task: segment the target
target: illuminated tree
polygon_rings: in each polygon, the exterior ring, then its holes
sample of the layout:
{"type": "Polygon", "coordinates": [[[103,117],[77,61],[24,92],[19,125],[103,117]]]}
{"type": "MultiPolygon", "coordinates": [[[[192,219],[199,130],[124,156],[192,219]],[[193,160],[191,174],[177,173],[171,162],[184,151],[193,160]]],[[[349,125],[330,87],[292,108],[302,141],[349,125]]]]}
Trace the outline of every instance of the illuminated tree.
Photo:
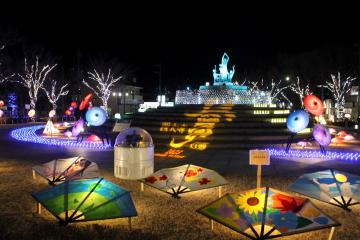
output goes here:
{"type": "Polygon", "coordinates": [[[35,64],[28,66],[27,60],[25,57],[25,60],[24,75],[18,74],[19,78],[20,76],[20,81],[16,81],[28,89],[29,96],[30,100],[30,105],[32,109],[35,109],[38,95],[40,89],[42,89],[47,78],[47,76],[57,65],[58,64],[51,65],[53,66],[47,65],[43,65],[39,64],[39,60],[37,56],[36,55],[36,60],[35,64]]]}
{"type": "Polygon", "coordinates": [[[69,85],[67,84],[66,84],[60,87],[60,90],[56,88],[57,82],[58,81],[52,81],[50,86],[46,87],[42,87],[42,88],[46,94],[47,97],[52,106],[52,109],[56,111],[57,107],[57,103],[60,97],[63,96],[65,96],[70,92],[64,89],[69,85]],[[51,90],[50,88],[51,85],[51,90]]]}
{"type": "Polygon", "coordinates": [[[341,78],[340,72],[338,72],[337,76],[331,74],[331,81],[327,81],[325,87],[329,89],[333,95],[335,100],[336,117],[341,120],[344,116],[345,100],[345,96],[351,89],[352,82],[357,78],[348,77],[345,78],[345,80],[341,78]]]}
{"type": "Polygon", "coordinates": [[[303,105],[303,100],[305,96],[311,94],[309,87],[309,84],[307,84],[304,86],[300,83],[300,79],[298,76],[297,79],[296,83],[292,83],[290,86],[290,90],[291,90],[299,96],[302,107],[303,105]]]}
{"type": "Polygon", "coordinates": [[[122,76],[116,78],[112,75],[110,67],[107,74],[104,74],[102,71],[99,75],[98,70],[94,69],[93,72],[88,72],[88,78],[93,81],[92,85],[91,87],[90,83],[83,80],[83,83],[94,92],[101,101],[103,106],[106,110],[107,112],[108,106],[108,100],[110,96],[111,90],[115,83],[120,80],[122,76]]]}
{"type": "MultiPolygon", "coordinates": [[[[8,80],[14,76],[14,74],[13,74],[9,76],[4,76],[0,71],[0,84],[7,81],[8,80]]],[[[2,51],[5,47],[5,45],[1,45],[0,43],[0,51],[2,51]]],[[[0,61],[0,68],[2,64],[0,61]]]]}
{"type": "Polygon", "coordinates": [[[250,92],[261,91],[267,91],[269,94],[271,104],[278,100],[280,100],[280,97],[284,98],[286,100],[291,104],[292,104],[288,99],[283,92],[285,90],[291,86],[287,85],[282,84],[282,80],[277,81],[277,82],[272,79],[270,85],[265,84],[263,80],[263,79],[259,82],[250,82],[249,90],[250,92]]]}

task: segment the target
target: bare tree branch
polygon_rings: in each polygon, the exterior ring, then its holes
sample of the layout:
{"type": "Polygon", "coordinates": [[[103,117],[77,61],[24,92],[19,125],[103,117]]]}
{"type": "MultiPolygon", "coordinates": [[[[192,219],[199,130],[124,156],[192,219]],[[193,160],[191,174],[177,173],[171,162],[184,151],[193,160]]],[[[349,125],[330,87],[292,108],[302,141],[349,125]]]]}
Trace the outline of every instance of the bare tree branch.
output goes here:
{"type": "Polygon", "coordinates": [[[66,96],[69,92],[67,89],[65,92],[65,88],[69,85],[67,84],[65,84],[60,87],[60,89],[59,91],[56,87],[57,83],[58,82],[53,80],[51,83],[51,89],[48,88],[50,87],[45,87],[43,86],[42,88],[46,94],[47,97],[49,101],[52,105],[53,110],[57,111],[56,110],[57,108],[57,103],[60,97],[62,96],[66,96]]]}
{"type": "Polygon", "coordinates": [[[291,90],[298,95],[302,106],[303,104],[303,100],[305,96],[311,94],[311,92],[309,88],[309,84],[306,84],[304,88],[300,83],[300,79],[301,78],[297,77],[297,82],[290,85],[290,90],[291,90]]]}
{"type": "Polygon", "coordinates": [[[337,75],[337,76],[331,74],[331,81],[327,81],[325,86],[324,87],[330,90],[332,93],[334,97],[335,101],[335,108],[337,112],[337,118],[341,119],[345,116],[343,111],[345,107],[345,96],[351,89],[351,88],[353,81],[357,78],[353,78],[348,76],[345,80],[341,79],[341,76],[339,71],[337,75]]]}
{"type": "Polygon", "coordinates": [[[83,80],[84,85],[85,85],[95,93],[100,99],[105,109],[107,110],[108,106],[108,100],[110,96],[111,90],[115,83],[120,80],[122,76],[116,78],[112,75],[110,67],[107,74],[102,73],[101,71],[100,75],[96,69],[93,70],[93,72],[88,72],[88,79],[93,81],[94,85],[90,84],[90,81],[87,81],[83,80]]]}
{"type": "Polygon", "coordinates": [[[40,89],[42,89],[47,78],[47,76],[57,65],[58,64],[51,65],[53,66],[47,65],[43,65],[39,64],[39,60],[37,56],[36,57],[36,61],[34,65],[28,66],[27,60],[25,57],[25,61],[24,74],[25,75],[17,74],[20,78],[20,81],[14,81],[22,85],[28,89],[29,90],[30,104],[32,109],[35,109],[38,95],[40,89]]]}

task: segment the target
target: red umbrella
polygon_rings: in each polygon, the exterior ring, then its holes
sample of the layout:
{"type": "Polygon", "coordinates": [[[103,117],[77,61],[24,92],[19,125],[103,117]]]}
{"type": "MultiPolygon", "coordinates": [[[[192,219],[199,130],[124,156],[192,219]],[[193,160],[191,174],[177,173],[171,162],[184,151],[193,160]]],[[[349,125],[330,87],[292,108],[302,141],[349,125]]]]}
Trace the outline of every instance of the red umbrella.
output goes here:
{"type": "Polygon", "coordinates": [[[85,109],[88,105],[90,100],[91,100],[92,94],[93,93],[89,93],[82,101],[79,107],[80,112],[81,111],[85,109]]]}
{"type": "Polygon", "coordinates": [[[306,95],[304,99],[304,105],[307,110],[307,111],[316,116],[322,115],[324,112],[324,108],[323,103],[317,96],[313,95],[306,95]]]}

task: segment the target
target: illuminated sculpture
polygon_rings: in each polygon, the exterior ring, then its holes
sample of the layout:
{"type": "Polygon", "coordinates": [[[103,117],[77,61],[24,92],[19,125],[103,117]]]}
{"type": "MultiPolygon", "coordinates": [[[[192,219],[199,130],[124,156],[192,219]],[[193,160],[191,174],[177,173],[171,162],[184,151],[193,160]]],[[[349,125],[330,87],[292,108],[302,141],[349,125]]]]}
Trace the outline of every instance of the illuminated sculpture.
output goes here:
{"type": "Polygon", "coordinates": [[[55,110],[54,109],[50,111],[48,115],[50,117],[48,118],[53,118],[56,114],[55,110]]]}
{"type": "Polygon", "coordinates": [[[349,207],[360,203],[360,176],[359,176],[336,170],[331,169],[329,170],[320,171],[318,172],[308,173],[301,176],[289,187],[289,190],[311,197],[316,199],[333,205],[338,206],[348,211],[351,211],[349,207]]]}
{"type": "Polygon", "coordinates": [[[39,130],[44,128],[44,125],[34,125],[36,126],[18,128],[11,131],[11,137],[19,141],[31,142],[39,144],[43,144],[55,146],[72,147],[84,148],[103,149],[108,149],[112,147],[109,143],[104,144],[100,144],[86,141],[82,142],[79,142],[75,140],[70,139],[52,138],[43,137],[43,136],[37,133],[39,130]]]}
{"type": "Polygon", "coordinates": [[[226,180],[219,174],[213,170],[190,164],[186,164],[178,167],[162,169],[140,181],[148,185],[164,192],[170,195],[175,198],[180,198],[179,195],[184,193],[211,188],[218,187],[228,184],[226,180]]]}
{"type": "Polygon", "coordinates": [[[6,103],[2,100],[0,100],[0,107],[3,107],[5,104],[6,103]]]}
{"type": "Polygon", "coordinates": [[[91,100],[93,94],[91,93],[89,93],[82,101],[79,107],[80,112],[81,111],[88,107],[89,103],[91,100]]]}
{"type": "Polygon", "coordinates": [[[146,177],[153,173],[154,169],[154,147],[152,139],[149,133],[143,129],[139,128],[129,128],[119,133],[115,141],[114,150],[114,176],[123,179],[133,179],[131,180],[141,179],[146,177]]]}
{"type": "Polygon", "coordinates": [[[305,232],[314,231],[319,229],[335,227],[340,225],[337,221],[328,216],[319,209],[308,199],[292,195],[267,187],[244,191],[237,193],[227,194],[202,208],[198,209],[197,212],[221,224],[226,226],[252,240],[260,240],[276,238],[305,232]]]}
{"type": "Polygon", "coordinates": [[[28,114],[29,118],[33,118],[34,117],[36,113],[34,109],[30,109],[32,110],[29,110],[28,114]]]}
{"type": "Polygon", "coordinates": [[[81,118],[75,122],[72,129],[72,136],[77,137],[80,133],[84,131],[84,129],[85,121],[81,118]]]}
{"type": "Polygon", "coordinates": [[[57,134],[61,132],[56,128],[54,126],[53,122],[50,120],[48,120],[46,125],[45,126],[43,133],[43,134],[48,135],[48,134],[52,135],[53,134],[57,134]]]}
{"type": "Polygon", "coordinates": [[[286,147],[285,152],[289,152],[292,143],[293,143],[295,135],[300,132],[302,131],[308,126],[309,122],[309,114],[302,110],[297,110],[290,114],[287,120],[287,127],[292,133],[289,139],[286,147]]]}
{"type": "Polygon", "coordinates": [[[92,126],[100,126],[106,122],[107,116],[106,112],[102,108],[96,107],[94,107],[90,109],[86,112],[86,119],[88,123],[92,126]]]}
{"type": "Polygon", "coordinates": [[[130,192],[116,184],[102,178],[94,178],[96,179],[76,180],[66,181],[49,189],[43,190],[32,194],[33,197],[53,215],[60,221],[60,223],[65,225],[76,222],[85,221],[110,219],[137,216],[137,212],[131,197],[130,192]]]}
{"type": "Polygon", "coordinates": [[[65,111],[65,115],[70,116],[72,113],[72,111],[68,109],[65,111]]]}
{"type": "Polygon", "coordinates": [[[328,129],[325,127],[319,124],[315,124],[313,128],[313,136],[317,143],[318,142],[320,146],[320,147],[324,147],[329,145],[331,142],[331,135],[328,129]]]}
{"type": "Polygon", "coordinates": [[[0,108],[0,119],[4,114],[4,113],[0,108]]]}
{"type": "Polygon", "coordinates": [[[231,69],[229,73],[228,71],[227,64],[228,66],[229,57],[225,52],[222,57],[221,63],[219,65],[219,73],[217,73],[216,65],[213,70],[214,85],[224,85],[222,84],[229,85],[227,84],[233,85],[232,80],[233,76],[235,72],[235,66],[232,66],[232,71],[231,69]]]}
{"type": "Polygon", "coordinates": [[[81,179],[86,179],[95,178],[99,177],[98,167],[97,164],[79,156],[80,157],[75,157],[63,159],[58,159],[45,163],[41,165],[34,166],[32,169],[38,174],[47,180],[51,185],[68,180],[81,179]]]}
{"type": "Polygon", "coordinates": [[[321,115],[324,113],[324,108],[323,103],[317,96],[313,95],[306,95],[304,99],[304,105],[307,110],[308,111],[312,114],[316,116],[320,116],[321,115]]]}
{"type": "Polygon", "coordinates": [[[287,120],[287,126],[290,131],[294,133],[297,133],[303,130],[308,126],[309,122],[309,114],[302,110],[297,110],[290,114],[287,120]]]}
{"type": "Polygon", "coordinates": [[[270,104],[271,102],[270,91],[248,90],[248,86],[240,85],[237,82],[233,83],[232,81],[235,71],[234,65],[230,71],[227,68],[229,57],[225,52],[222,57],[221,63],[219,65],[219,73],[215,65],[213,71],[214,84],[211,87],[208,83],[202,86],[200,86],[199,90],[180,90],[176,91],[175,103],[178,104],[270,104]]]}

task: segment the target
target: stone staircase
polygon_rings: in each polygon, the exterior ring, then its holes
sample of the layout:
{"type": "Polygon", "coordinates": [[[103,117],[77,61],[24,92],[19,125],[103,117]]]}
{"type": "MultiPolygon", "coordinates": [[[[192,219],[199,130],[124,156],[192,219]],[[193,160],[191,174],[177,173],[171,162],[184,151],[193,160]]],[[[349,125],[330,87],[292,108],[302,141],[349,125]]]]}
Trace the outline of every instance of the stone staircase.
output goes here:
{"type": "MultiPolygon", "coordinates": [[[[163,107],[143,113],[136,113],[131,116],[132,127],[140,127],[145,129],[152,135],[155,146],[168,146],[172,148],[188,148],[201,150],[211,148],[226,148],[247,149],[268,146],[287,142],[291,133],[287,130],[286,123],[287,116],[289,115],[289,110],[263,105],[177,105],[172,108],[163,107]]],[[[308,137],[310,133],[298,134],[295,138],[300,139],[308,137]]]]}

